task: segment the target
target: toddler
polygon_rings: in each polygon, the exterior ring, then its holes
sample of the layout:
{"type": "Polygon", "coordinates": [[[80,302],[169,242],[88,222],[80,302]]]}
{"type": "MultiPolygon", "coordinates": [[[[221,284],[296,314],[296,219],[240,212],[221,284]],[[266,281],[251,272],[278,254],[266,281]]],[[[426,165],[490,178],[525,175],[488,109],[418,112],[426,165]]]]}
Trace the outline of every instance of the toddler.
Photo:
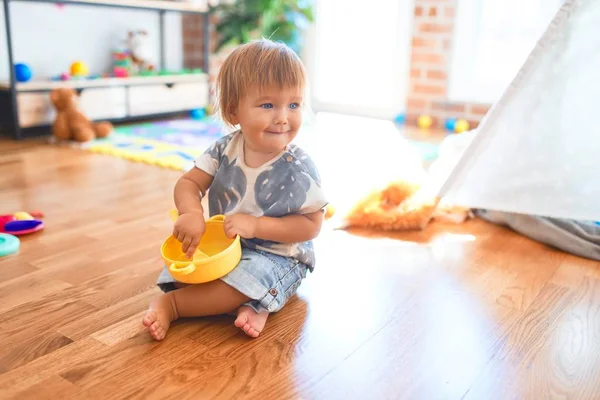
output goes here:
{"type": "Polygon", "coordinates": [[[242,256],[237,268],[221,279],[204,284],[186,285],[175,281],[165,267],[156,282],[164,293],[152,301],[143,321],[154,339],[163,340],[171,322],[181,317],[195,317],[238,312],[234,324],[251,337],[257,337],[263,329],[270,313],[279,311],[295,293],[308,271],[313,272],[315,257],[311,240],[319,234],[327,202],[320,186],[320,178],[314,163],[304,151],[291,143],[301,127],[306,79],[306,72],[299,57],[285,45],[266,40],[260,40],[238,47],[223,63],[216,84],[219,111],[224,122],[240,129],[216,141],[195,163],[195,167],[183,175],[175,185],[174,199],[179,215],[172,234],[182,243],[182,250],[191,258],[206,228],[200,199],[208,193],[209,215],[222,214],[226,216],[224,227],[228,237],[241,236],[242,256]]]}

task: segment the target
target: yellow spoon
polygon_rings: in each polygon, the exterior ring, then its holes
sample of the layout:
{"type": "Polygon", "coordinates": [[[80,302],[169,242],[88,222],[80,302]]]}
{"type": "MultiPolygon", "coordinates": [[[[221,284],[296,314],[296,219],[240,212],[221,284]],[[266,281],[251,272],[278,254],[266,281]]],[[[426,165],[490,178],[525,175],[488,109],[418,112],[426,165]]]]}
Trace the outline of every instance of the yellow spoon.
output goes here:
{"type": "MultiPolygon", "coordinates": [[[[209,257],[208,255],[203,252],[198,248],[197,248],[192,257],[192,261],[197,261],[205,259],[209,257]]],[[[178,218],[179,216],[177,209],[173,209],[168,212],[170,216],[174,223],[178,218]]],[[[187,258],[185,254],[184,253],[184,257],[187,258]]]]}

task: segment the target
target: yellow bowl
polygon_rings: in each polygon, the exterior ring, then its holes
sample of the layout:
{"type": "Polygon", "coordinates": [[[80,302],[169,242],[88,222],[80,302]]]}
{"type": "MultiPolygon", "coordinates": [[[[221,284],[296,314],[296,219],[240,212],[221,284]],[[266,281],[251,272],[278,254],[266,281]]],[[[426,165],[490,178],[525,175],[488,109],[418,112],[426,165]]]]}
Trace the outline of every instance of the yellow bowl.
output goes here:
{"type": "Polygon", "coordinates": [[[197,248],[209,257],[193,260],[188,259],[183,252],[181,243],[172,235],[163,242],[161,249],[162,258],[173,278],[182,283],[195,284],[208,282],[221,278],[233,270],[241,260],[241,245],[239,235],[232,239],[226,237],[223,225],[225,217],[221,215],[217,215],[206,221],[206,230],[197,248]]]}

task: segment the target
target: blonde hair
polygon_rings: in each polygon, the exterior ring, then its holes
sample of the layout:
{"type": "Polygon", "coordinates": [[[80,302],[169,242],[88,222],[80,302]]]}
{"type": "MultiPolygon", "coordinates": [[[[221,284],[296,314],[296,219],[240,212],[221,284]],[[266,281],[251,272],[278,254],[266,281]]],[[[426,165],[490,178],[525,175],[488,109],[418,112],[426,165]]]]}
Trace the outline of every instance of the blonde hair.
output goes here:
{"type": "Polygon", "coordinates": [[[216,108],[221,117],[227,124],[233,125],[233,117],[241,100],[247,95],[250,90],[262,90],[273,87],[282,88],[298,88],[304,92],[307,82],[306,72],[302,62],[296,53],[284,44],[265,39],[261,39],[242,45],[234,50],[227,58],[221,67],[216,82],[216,108]]]}

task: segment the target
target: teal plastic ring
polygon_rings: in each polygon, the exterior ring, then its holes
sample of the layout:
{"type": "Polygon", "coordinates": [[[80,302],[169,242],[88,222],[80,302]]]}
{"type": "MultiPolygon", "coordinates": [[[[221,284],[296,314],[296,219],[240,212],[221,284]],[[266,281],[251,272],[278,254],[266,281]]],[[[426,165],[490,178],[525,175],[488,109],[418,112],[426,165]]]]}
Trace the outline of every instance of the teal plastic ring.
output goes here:
{"type": "Polygon", "coordinates": [[[0,233],[0,257],[9,255],[18,251],[20,246],[20,240],[15,236],[7,234],[0,233]]]}

